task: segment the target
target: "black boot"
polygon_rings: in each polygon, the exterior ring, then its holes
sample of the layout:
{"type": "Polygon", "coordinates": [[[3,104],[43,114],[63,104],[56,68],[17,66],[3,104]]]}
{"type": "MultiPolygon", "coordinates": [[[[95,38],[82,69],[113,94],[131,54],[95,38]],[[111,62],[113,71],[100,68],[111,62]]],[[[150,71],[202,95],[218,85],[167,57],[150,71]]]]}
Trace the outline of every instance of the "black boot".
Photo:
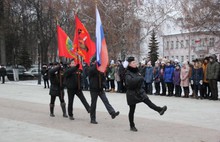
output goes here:
{"type": "Polygon", "coordinates": [[[50,104],[49,107],[50,105],[50,115],[51,117],[55,117],[54,112],[54,104],[50,104]]]}
{"type": "Polygon", "coordinates": [[[63,113],[63,117],[67,117],[66,118],[68,117],[66,113],[66,105],[64,101],[62,104],[61,102],[61,106],[63,113]]]}
{"type": "Polygon", "coordinates": [[[113,119],[117,116],[118,116],[120,112],[118,110],[117,112],[113,112],[111,115],[112,119],[113,119]]]}
{"type": "Polygon", "coordinates": [[[160,116],[161,114],[162,116],[167,109],[167,106],[163,106],[161,111],[159,112],[160,116]]]}
{"type": "Polygon", "coordinates": [[[134,126],[133,126],[129,128],[131,129],[129,130],[136,132],[138,131],[136,127],[134,126]]]}

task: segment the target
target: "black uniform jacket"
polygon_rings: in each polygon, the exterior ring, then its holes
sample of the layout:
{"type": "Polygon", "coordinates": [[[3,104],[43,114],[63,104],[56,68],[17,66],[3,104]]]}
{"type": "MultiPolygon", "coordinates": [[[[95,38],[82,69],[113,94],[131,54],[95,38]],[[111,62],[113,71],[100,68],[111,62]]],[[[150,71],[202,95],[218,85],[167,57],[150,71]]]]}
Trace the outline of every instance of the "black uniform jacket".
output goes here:
{"type": "Polygon", "coordinates": [[[67,89],[79,90],[82,89],[82,82],[83,84],[82,79],[82,75],[80,71],[79,69],[78,71],[78,67],[71,67],[67,69],[66,70],[64,73],[65,83],[65,87],[66,85],[67,89]]]}
{"type": "Polygon", "coordinates": [[[127,99],[127,104],[129,105],[133,105],[137,103],[142,102],[147,98],[148,98],[148,97],[144,89],[144,80],[143,76],[139,73],[138,68],[133,68],[129,66],[128,66],[125,76],[125,82],[127,89],[126,95],[127,99]]]}
{"type": "Polygon", "coordinates": [[[104,73],[99,72],[96,67],[96,64],[92,64],[89,69],[89,77],[90,87],[90,91],[94,91],[96,92],[103,91],[103,88],[107,87],[105,86],[106,80],[104,74],[104,73]]]}
{"type": "Polygon", "coordinates": [[[56,67],[49,70],[50,81],[51,83],[50,90],[49,94],[53,96],[65,95],[64,94],[64,88],[63,81],[63,77],[62,72],[60,76],[60,74],[61,70],[60,72],[60,67],[56,67]]]}

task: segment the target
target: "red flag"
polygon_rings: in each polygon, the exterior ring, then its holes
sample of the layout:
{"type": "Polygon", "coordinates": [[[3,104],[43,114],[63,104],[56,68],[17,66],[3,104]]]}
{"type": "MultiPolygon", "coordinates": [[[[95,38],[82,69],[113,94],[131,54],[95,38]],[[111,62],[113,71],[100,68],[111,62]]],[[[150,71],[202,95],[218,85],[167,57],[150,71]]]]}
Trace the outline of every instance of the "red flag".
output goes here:
{"type": "Polygon", "coordinates": [[[72,43],[72,42],[65,32],[63,31],[61,27],[57,25],[57,36],[58,44],[59,56],[62,57],[71,58],[72,60],[72,57],[75,61],[75,62],[80,64],[79,70],[80,69],[82,69],[82,65],[80,60],[78,59],[76,54],[73,48],[72,43]]]}
{"type": "Polygon", "coordinates": [[[88,32],[84,25],[83,25],[77,16],[76,14],[75,16],[75,21],[76,25],[75,29],[74,44],[74,51],[78,53],[84,60],[88,65],[90,64],[90,60],[93,55],[94,55],[96,51],[95,47],[95,43],[92,41],[88,32]]]}

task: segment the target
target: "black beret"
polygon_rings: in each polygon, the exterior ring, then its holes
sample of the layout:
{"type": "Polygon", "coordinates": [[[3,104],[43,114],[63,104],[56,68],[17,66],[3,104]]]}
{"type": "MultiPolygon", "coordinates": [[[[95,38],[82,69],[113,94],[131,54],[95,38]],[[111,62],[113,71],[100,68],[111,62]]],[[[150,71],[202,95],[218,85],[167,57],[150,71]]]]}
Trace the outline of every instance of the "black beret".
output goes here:
{"type": "Polygon", "coordinates": [[[129,62],[131,62],[135,60],[135,58],[133,57],[128,57],[127,60],[129,62]]]}

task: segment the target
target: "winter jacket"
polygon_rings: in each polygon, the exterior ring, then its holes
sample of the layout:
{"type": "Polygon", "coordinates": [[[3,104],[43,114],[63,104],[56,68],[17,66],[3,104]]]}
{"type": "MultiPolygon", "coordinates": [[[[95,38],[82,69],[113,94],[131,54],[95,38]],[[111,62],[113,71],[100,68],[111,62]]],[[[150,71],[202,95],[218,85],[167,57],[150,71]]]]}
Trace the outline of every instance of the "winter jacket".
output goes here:
{"type": "Polygon", "coordinates": [[[160,81],[160,67],[154,67],[153,74],[153,79],[155,83],[161,82],[160,81]]]}
{"type": "Polygon", "coordinates": [[[48,69],[47,68],[43,68],[41,71],[41,75],[42,74],[44,80],[48,80],[49,79],[48,74],[48,69]]]}
{"type": "Polygon", "coordinates": [[[153,67],[146,67],[145,76],[144,78],[146,83],[152,83],[153,81],[153,67]]]}
{"type": "Polygon", "coordinates": [[[94,64],[90,66],[89,71],[89,77],[90,87],[90,91],[98,92],[103,91],[103,88],[105,88],[106,80],[104,74],[104,73],[99,72],[96,67],[96,64],[94,64]]]}
{"type": "Polygon", "coordinates": [[[115,67],[114,66],[110,66],[108,70],[108,79],[111,80],[115,80],[115,67]]]}
{"type": "Polygon", "coordinates": [[[50,81],[51,83],[49,94],[53,96],[57,96],[64,95],[64,90],[63,77],[62,70],[61,72],[60,67],[55,67],[49,70],[50,81]]]}
{"type": "Polygon", "coordinates": [[[201,80],[202,82],[203,78],[203,69],[202,68],[198,68],[198,69],[193,68],[192,70],[192,74],[191,79],[192,80],[194,85],[199,85],[200,83],[201,80]]]}
{"type": "Polygon", "coordinates": [[[176,85],[180,85],[181,80],[180,79],[180,71],[181,73],[180,69],[176,70],[178,69],[175,69],[173,75],[173,83],[176,87],[176,85]]]}
{"type": "Polygon", "coordinates": [[[71,67],[67,69],[66,69],[64,73],[64,78],[65,82],[64,82],[66,87],[68,88],[66,89],[81,90],[83,85],[81,84],[83,83],[82,79],[82,75],[80,71],[79,69],[78,71],[78,67],[71,67]]]}
{"type": "Polygon", "coordinates": [[[164,82],[168,83],[172,83],[173,81],[173,75],[174,69],[173,65],[169,65],[171,66],[166,66],[164,72],[164,82]]]}
{"type": "Polygon", "coordinates": [[[206,76],[208,80],[212,79],[213,80],[218,80],[218,76],[220,71],[220,66],[218,62],[216,62],[216,58],[213,58],[213,62],[209,62],[207,68],[207,76],[206,76]]]}
{"type": "Polygon", "coordinates": [[[144,79],[142,75],[140,73],[138,69],[139,68],[133,68],[129,66],[128,65],[127,71],[125,75],[125,82],[127,90],[126,94],[127,102],[128,105],[133,105],[137,103],[142,102],[147,98],[148,98],[147,94],[145,93],[144,86],[144,79]]]}
{"type": "Polygon", "coordinates": [[[189,86],[189,82],[190,68],[189,66],[185,67],[182,67],[181,70],[180,77],[181,81],[180,85],[183,87],[188,87],[189,86]]]}
{"type": "Polygon", "coordinates": [[[203,82],[208,83],[207,76],[207,65],[209,64],[204,64],[202,65],[203,71],[203,82]]]}

